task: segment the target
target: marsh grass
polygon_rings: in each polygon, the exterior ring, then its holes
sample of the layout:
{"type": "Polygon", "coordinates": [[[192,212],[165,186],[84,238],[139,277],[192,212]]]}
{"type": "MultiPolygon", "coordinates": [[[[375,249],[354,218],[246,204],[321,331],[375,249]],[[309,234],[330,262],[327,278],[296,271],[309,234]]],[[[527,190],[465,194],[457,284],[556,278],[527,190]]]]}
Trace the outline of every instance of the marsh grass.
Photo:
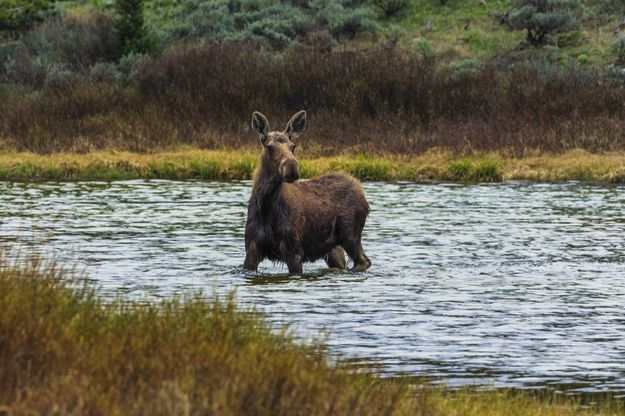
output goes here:
{"type": "MultiPolygon", "coordinates": [[[[330,157],[300,158],[300,168],[303,179],[332,171],[344,171],[362,180],[406,180],[422,182],[439,181],[466,182],[493,182],[505,180],[520,180],[553,182],[574,180],[591,182],[614,183],[625,183],[625,153],[613,153],[595,154],[579,149],[556,155],[545,155],[522,158],[505,157],[495,153],[456,156],[450,152],[434,150],[418,156],[402,156],[396,155],[366,156],[361,154],[330,157]]],[[[210,151],[191,148],[182,148],[173,151],[145,154],[112,151],[94,152],[83,154],[62,153],[47,155],[7,152],[0,155],[0,180],[30,181],[35,180],[102,180],[107,181],[137,179],[161,179],[180,180],[191,179],[214,180],[244,180],[251,179],[259,157],[259,149],[246,148],[238,151],[210,151]]]]}
{"type": "MultiPolygon", "coordinates": [[[[198,295],[158,301],[132,301],[121,298],[104,302],[84,279],[36,258],[11,263],[0,255],[0,409],[6,414],[182,415],[199,414],[237,415],[284,415],[303,414],[368,415],[563,415],[596,413],[582,410],[573,400],[550,396],[537,399],[528,394],[508,391],[479,392],[471,388],[453,392],[419,382],[380,379],[370,370],[353,368],[339,362],[330,362],[322,344],[296,342],[288,330],[274,332],[259,313],[237,307],[232,297],[220,299],[198,295]]],[[[607,403],[602,409],[617,411],[616,403],[607,403]]]]}

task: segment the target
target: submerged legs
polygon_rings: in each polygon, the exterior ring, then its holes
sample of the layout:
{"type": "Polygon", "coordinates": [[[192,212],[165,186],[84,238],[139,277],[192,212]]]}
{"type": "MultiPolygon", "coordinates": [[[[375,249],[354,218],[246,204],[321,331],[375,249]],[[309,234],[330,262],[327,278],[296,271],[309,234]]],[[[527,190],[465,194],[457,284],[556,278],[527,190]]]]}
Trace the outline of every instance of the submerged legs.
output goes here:
{"type": "Polygon", "coordinates": [[[342,247],[337,246],[328,253],[324,259],[329,268],[334,268],[343,270],[346,268],[345,253],[342,247]]]}
{"type": "Polygon", "coordinates": [[[247,270],[256,271],[260,262],[260,258],[255,242],[252,240],[246,248],[246,255],[243,266],[247,270]]]}
{"type": "Polygon", "coordinates": [[[350,271],[355,272],[361,272],[367,270],[371,266],[371,262],[365,254],[360,241],[360,237],[356,240],[352,240],[347,242],[344,246],[345,250],[349,256],[353,261],[354,264],[350,271]]]}

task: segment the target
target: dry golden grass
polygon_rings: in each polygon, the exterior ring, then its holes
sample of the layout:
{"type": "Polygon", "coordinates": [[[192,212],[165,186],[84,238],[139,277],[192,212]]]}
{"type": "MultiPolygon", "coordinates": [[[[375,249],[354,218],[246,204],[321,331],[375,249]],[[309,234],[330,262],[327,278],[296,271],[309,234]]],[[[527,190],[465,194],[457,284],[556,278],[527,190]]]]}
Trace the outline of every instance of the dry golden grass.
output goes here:
{"type": "MultiPolygon", "coordinates": [[[[493,153],[459,157],[445,151],[433,150],[418,156],[387,155],[383,156],[349,155],[331,157],[301,158],[300,163],[302,177],[311,177],[325,172],[338,170],[347,172],[362,180],[389,180],[477,182],[510,180],[545,181],[549,182],[575,180],[608,183],[625,183],[625,153],[611,153],[597,154],[579,150],[575,150],[556,155],[544,155],[521,158],[512,158],[493,153]]],[[[93,152],[84,154],[60,153],[49,155],[8,152],[0,154],[0,180],[113,180],[136,179],[250,179],[257,163],[260,150],[249,148],[238,150],[209,151],[192,148],[181,148],[177,150],[144,154],[114,151],[93,152]]]]}
{"type": "Polygon", "coordinates": [[[535,398],[526,393],[506,391],[484,392],[468,389],[455,392],[403,380],[382,380],[370,371],[355,372],[345,365],[330,362],[321,345],[297,343],[288,332],[274,332],[257,312],[237,308],[232,299],[217,300],[200,296],[151,302],[134,302],[122,299],[104,303],[83,280],[34,258],[17,266],[0,256],[0,411],[14,415],[54,414],[97,415],[322,415],[561,415],[607,414],[622,411],[615,402],[602,403],[600,411],[584,410],[569,399],[535,398]]]}

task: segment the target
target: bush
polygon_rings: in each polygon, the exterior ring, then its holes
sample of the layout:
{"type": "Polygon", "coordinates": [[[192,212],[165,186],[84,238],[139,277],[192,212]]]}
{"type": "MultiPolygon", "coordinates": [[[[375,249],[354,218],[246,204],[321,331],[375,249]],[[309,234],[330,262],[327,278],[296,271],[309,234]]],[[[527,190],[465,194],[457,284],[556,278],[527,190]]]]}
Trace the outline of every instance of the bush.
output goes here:
{"type": "Polygon", "coordinates": [[[391,17],[398,14],[406,9],[409,3],[409,0],[372,0],[372,3],[383,11],[386,18],[391,17]]]}
{"type": "Polygon", "coordinates": [[[169,4],[151,5],[149,14],[156,19],[167,11],[171,17],[165,22],[158,24],[161,44],[165,44],[179,40],[190,41],[203,41],[225,43],[252,42],[273,48],[282,49],[294,42],[311,38],[322,39],[327,35],[336,40],[344,35],[352,37],[360,31],[375,31],[374,14],[368,9],[358,4],[331,0],[296,0],[288,2],[279,0],[215,0],[208,2],[183,2],[176,7],[169,4]]]}
{"type": "Polygon", "coordinates": [[[554,33],[560,33],[575,30],[579,27],[579,23],[572,12],[580,6],[577,0],[518,0],[516,4],[509,13],[508,25],[514,29],[523,30],[527,31],[526,37],[528,42],[535,46],[542,45],[545,41],[547,35],[554,33]]]}
{"type": "Polygon", "coordinates": [[[599,0],[598,8],[600,13],[603,13],[607,15],[618,14],[622,14],[623,10],[625,10],[625,0],[599,0]]]}
{"type": "Polygon", "coordinates": [[[529,151],[559,152],[573,148],[607,151],[624,149],[625,123],[625,85],[616,74],[599,77],[595,69],[530,63],[499,71],[487,64],[482,68],[469,61],[450,68],[440,67],[400,46],[359,51],[322,52],[308,48],[288,48],[281,54],[262,52],[243,45],[205,45],[194,47],[178,47],[157,58],[129,54],[116,68],[126,77],[135,77],[131,86],[100,82],[87,77],[61,87],[27,94],[20,90],[0,91],[0,135],[6,147],[41,152],[61,151],[87,145],[95,149],[108,147],[138,151],[159,150],[171,145],[188,144],[211,148],[250,145],[253,139],[247,128],[246,115],[258,109],[278,119],[285,119],[304,107],[315,121],[298,141],[302,147],[318,149],[316,155],[328,155],[348,151],[418,154],[432,147],[448,148],[458,152],[501,150],[519,155],[529,151]]]}
{"type": "Polygon", "coordinates": [[[352,9],[345,7],[340,3],[327,0],[322,0],[317,3],[317,19],[318,23],[327,28],[334,38],[339,39],[342,37],[354,38],[357,33],[364,32],[368,32],[373,33],[377,31],[377,24],[375,21],[375,16],[372,11],[363,7],[359,7],[352,9]]]}
{"type": "Polygon", "coordinates": [[[36,23],[41,21],[47,16],[47,12],[51,9],[54,4],[54,0],[0,0],[0,31],[23,31],[28,29],[36,23]]]}
{"type": "Polygon", "coordinates": [[[92,66],[90,71],[91,79],[97,82],[116,82],[121,78],[121,74],[114,63],[106,62],[99,62],[92,66]]]}
{"type": "Polygon", "coordinates": [[[426,59],[431,59],[434,55],[433,49],[432,47],[432,43],[426,39],[418,38],[413,40],[412,47],[413,50],[418,53],[426,59]]]}
{"type": "Polygon", "coordinates": [[[64,18],[51,20],[23,37],[4,53],[3,61],[0,61],[0,69],[4,69],[9,81],[26,84],[39,88],[47,83],[48,73],[54,73],[58,75],[59,70],[72,72],[78,75],[85,75],[89,73],[91,66],[98,62],[115,60],[119,54],[120,49],[116,39],[112,32],[112,22],[108,17],[101,15],[94,15],[87,19],[64,18]]]}
{"type": "Polygon", "coordinates": [[[613,52],[616,56],[616,64],[619,65],[625,65],[625,37],[621,37],[620,39],[615,42],[612,46],[612,50],[613,52]]]}

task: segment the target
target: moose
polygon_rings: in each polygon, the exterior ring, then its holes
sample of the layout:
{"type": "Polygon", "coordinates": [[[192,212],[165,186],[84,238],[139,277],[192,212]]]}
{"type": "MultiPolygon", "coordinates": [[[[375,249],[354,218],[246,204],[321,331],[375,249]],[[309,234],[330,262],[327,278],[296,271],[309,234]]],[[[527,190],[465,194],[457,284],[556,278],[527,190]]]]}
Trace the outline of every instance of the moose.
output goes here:
{"type": "Polygon", "coordinates": [[[306,112],[302,110],[295,114],[288,123],[284,132],[270,130],[268,119],[259,112],[254,112],[252,118],[252,128],[258,134],[263,150],[258,167],[254,175],[252,194],[248,204],[248,211],[245,232],[245,245],[246,255],[243,267],[248,270],[256,271],[259,263],[265,259],[286,264],[290,274],[302,274],[302,263],[324,259],[329,268],[346,269],[345,251],[354,263],[350,271],[359,272],[367,270],[371,264],[361,245],[362,232],[370,209],[361,184],[354,178],[344,173],[329,173],[310,180],[299,180],[300,174],[298,162],[294,154],[296,147],[292,140],[303,132],[306,122],[306,112]]]}

